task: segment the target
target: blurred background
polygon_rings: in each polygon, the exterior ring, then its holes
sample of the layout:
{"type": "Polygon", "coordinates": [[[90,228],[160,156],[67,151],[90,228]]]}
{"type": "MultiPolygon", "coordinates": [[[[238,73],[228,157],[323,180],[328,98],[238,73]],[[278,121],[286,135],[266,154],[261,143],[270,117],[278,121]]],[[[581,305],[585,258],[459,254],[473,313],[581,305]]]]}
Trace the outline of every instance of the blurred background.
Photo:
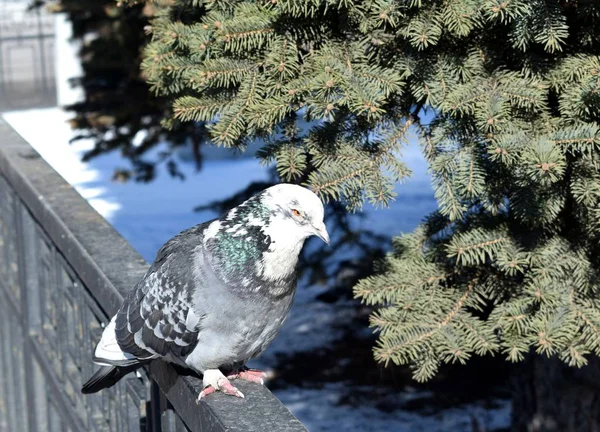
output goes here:
{"type": "MultiPolygon", "coordinates": [[[[0,0],[0,114],[150,262],[163,242],[184,229],[214,217],[277,180],[273,167],[261,165],[253,154],[260,145],[254,142],[243,154],[204,145],[207,138],[187,124],[168,131],[160,126],[166,104],[150,94],[149,88],[140,75],[141,49],[146,39],[144,29],[153,13],[152,7],[142,5],[122,10],[111,0],[40,2],[32,3],[27,0],[0,0]]],[[[367,206],[361,211],[350,215],[339,205],[329,204],[326,221],[333,238],[330,248],[311,241],[303,251],[302,275],[294,308],[278,339],[252,366],[265,368],[270,376],[268,387],[312,431],[495,431],[510,430],[511,412],[508,363],[492,357],[474,358],[465,366],[445,366],[433,380],[423,385],[414,381],[408,368],[376,364],[372,354],[375,337],[367,326],[370,309],[353,299],[351,289],[357,280],[373,273],[373,264],[391,248],[391,237],[413,230],[425,216],[437,208],[423,156],[416,141],[404,148],[401,156],[414,173],[405,183],[395,186],[399,197],[385,210],[367,206]]]]}

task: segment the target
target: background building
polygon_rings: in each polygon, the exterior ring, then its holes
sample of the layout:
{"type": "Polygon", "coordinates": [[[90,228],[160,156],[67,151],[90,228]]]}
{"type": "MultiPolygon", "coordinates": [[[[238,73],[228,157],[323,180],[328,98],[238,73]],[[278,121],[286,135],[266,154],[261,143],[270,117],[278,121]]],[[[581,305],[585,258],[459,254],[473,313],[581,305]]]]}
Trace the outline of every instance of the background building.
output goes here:
{"type": "Polygon", "coordinates": [[[55,17],[43,8],[30,8],[30,3],[26,0],[0,0],[0,111],[5,111],[35,107],[44,107],[55,106],[57,102],[55,63],[55,33],[55,17]]]}

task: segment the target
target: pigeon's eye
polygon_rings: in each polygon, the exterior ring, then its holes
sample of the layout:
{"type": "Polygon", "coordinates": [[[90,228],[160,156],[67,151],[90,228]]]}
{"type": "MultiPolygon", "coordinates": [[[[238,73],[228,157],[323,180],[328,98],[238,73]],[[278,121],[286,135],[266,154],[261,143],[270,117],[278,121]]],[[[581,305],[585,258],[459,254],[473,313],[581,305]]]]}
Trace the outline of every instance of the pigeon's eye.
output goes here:
{"type": "Polygon", "coordinates": [[[294,217],[299,217],[301,216],[301,212],[300,211],[296,209],[292,209],[291,211],[294,217]]]}

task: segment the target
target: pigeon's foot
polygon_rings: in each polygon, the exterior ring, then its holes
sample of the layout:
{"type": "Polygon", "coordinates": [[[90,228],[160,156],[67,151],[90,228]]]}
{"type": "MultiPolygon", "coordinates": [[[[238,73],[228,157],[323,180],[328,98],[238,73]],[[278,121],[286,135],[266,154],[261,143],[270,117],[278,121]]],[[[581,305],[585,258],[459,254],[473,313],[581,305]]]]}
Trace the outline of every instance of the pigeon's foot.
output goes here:
{"type": "Polygon", "coordinates": [[[203,375],[203,385],[204,389],[200,392],[197,402],[198,402],[203,398],[217,391],[221,391],[225,394],[237,397],[244,398],[243,393],[233,386],[228,379],[224,376],[220,370],[216,369],[206,370],[203,375]]]}
{"type": "Polygon", "coordinates": [[[230,374],[226,377],[229,379],[239,379],[264,385],[264,380],[267,375],[263,372],[259,370],[251,369],[243,369],[235,373],[230,374]]]}

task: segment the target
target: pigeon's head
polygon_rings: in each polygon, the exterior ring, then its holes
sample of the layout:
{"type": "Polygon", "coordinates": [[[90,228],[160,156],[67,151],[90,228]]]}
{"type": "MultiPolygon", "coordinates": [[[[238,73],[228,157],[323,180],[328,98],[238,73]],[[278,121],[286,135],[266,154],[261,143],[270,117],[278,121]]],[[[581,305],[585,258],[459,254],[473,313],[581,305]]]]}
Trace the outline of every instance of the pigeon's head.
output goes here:
{"type": "Polygon", "coordinates": [[[329,243],[329,236],[324,223],[324,208],[320,199],[310,190],[294,184],[278,184],[267,189],[261,194],[260,199],[265,206],[270,210],[272,216],[270,222],[279,234],[302,240],[314,235],[329,243]]]}
{"type": "MultiPolygon", "coordinates": [[[[210,224],[204,233],[204,243],[216,261],[222,278],[231,282],[234,278],[243,287],[248,287],[254,278],[272,281],[287,281],[294,273],[300,251],[306,239],[314,235],[329,243],[329,237],[324,222],[324,208],[319,198],[308,189],[293,184],[280,184],[264,190],[228,212],[210,224]]],[[[254,290],[260,289],[261,284],[256,284],[254,290]]]]}

